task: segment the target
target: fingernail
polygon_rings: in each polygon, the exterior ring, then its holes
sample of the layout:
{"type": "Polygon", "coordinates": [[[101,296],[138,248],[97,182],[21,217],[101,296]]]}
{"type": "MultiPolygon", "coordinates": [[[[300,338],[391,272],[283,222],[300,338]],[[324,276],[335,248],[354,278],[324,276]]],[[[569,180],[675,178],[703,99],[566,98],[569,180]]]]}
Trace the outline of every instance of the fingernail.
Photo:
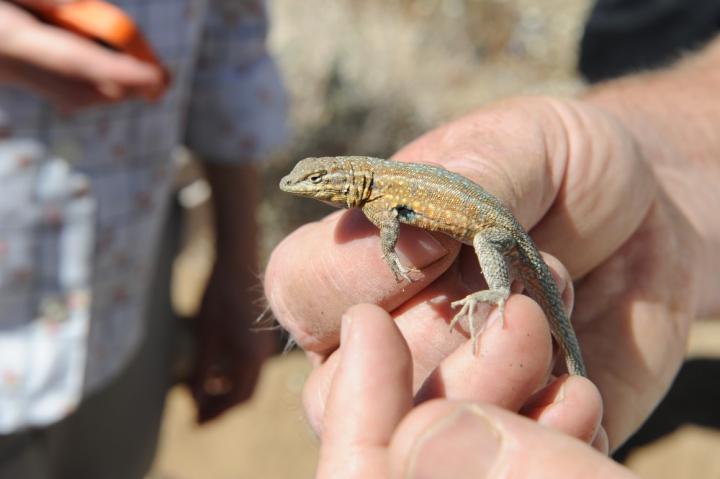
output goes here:
{"type": "Polygon", "coordinates": [[[500,452],[502,436],[500,432],[478,406],[463,406],[428,429],[417,441],[410,456],[407,479],[432,479],[451,478],[456,479],[471,478],[476,479],[489,478],[500,452]]]}
{"type": "Polygon", "coordinates": [[[396,250],[403,264],[420,269],[424,268],[439,260],[448,254],[447,249],[431,234],[425,231],[415,228],[403,228],[400,234],[396,250]]]}

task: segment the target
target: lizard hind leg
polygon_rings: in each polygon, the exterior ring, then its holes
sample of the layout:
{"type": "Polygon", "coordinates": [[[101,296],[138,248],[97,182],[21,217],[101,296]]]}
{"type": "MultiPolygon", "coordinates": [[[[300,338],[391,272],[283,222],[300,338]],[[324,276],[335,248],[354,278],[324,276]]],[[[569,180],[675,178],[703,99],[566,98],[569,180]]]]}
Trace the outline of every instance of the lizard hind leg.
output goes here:
{"type": "Polygon", "coordinates": [[[473,293],[458,301],[451,303],[452,308],[461,307],[460,311],[456,314],[450,324],[451,330],[462,317],[467,317],[469,329],[473,343],[473,351],[477,352],[478,338],[487,327],[487,320],[483,321],[478,329],[476,321],[475,310],[478,303],[487,303],[497,306],[501,322],[503,326],[505,301],[510,297],[511,285],[510,273],[506,257],[511,251],[515,243],[513,236],[506,230],[498,228],[489,228],[477,233],[473,239],[473,245],[489,289],[473,293]]]}

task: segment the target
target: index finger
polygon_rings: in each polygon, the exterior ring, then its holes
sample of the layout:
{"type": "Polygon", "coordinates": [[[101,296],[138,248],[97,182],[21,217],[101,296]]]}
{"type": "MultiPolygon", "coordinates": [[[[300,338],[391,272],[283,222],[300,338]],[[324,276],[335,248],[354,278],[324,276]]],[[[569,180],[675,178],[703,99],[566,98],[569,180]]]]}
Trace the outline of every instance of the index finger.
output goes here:
{"type": "Polygon", "coordinates": [[[266,270],[265,281],[266,295],[277,318],[299,344],[306,350],[324,355],[337,347],[341,315],[351,305],[359,303],[373,303],[390,312],[416,294],[438,277],[452,264],[460,248],[459,243],[444,235],[431,233],[415,228],[402,226],[397,248],[403,263],[421,270],[421,277],[409,284],[397,282],[382,257],[377,229],[358,211],[352,210],[331,215],[321,221],[305,225],[288,236],[273,252],[266,270]]]}

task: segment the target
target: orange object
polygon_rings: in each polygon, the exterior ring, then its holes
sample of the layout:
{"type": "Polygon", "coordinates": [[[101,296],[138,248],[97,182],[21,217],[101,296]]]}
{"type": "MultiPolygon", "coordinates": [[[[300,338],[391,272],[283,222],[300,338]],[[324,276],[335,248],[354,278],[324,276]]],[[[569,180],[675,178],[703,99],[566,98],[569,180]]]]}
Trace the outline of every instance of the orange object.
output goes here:
{"type": "Polygon", "coordinates": [[[49,23],[77,34],[94,40],[105,46],[134,57],[140,60],[154,65],[161,69],[163,76],[163,86],[160,91],[148,92],[149,99],[156,100],[170,83],[170,75],[140,31],[131,17],[121,9],[112,4],[99,0],[78,0],[65,3],[47,4],[30,8],[30,10],[43,20],[49,23]]]}

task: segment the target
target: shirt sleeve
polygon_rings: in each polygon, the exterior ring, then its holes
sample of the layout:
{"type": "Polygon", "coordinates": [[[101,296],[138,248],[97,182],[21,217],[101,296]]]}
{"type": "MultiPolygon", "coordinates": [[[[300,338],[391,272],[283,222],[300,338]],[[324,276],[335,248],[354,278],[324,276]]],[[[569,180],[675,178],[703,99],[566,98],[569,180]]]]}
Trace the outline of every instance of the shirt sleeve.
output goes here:
{"type": "Polygon", "coordinates": [[[212,0],[209,5],[190,95],[185,141],[186,145],[207,161],[222,163],[246,163],[264,159],[274,150],[284,145],[288,135],[286,119],[287,103],[284,89],[278,69],[267,51],[265,39],[268,31],[268,15],[264,0],[212,0]]]}

